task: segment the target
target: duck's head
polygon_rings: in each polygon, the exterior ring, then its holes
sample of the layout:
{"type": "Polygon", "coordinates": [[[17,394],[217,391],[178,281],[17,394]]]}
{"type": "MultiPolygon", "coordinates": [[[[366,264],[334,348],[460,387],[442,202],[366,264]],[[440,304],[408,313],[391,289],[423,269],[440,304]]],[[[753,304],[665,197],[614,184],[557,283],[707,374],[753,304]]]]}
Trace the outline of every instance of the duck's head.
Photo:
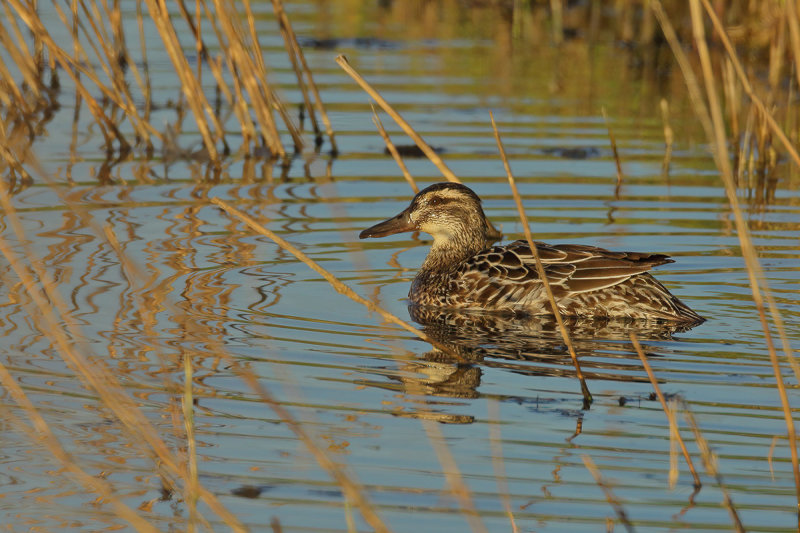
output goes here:
{"type": "Polygon", "coordinates": [[[360,232],[359,238],[382,237],[408,231],[422,231],[434,237],[434,247],[445,245],[458,245],[462,247],[466,245],[479,251],[488,245],[487,232],[491,227],[482,210],[480,198],[469,188],[461,184],[453,183],[437,183],[426,188],[418,193],[407,208],[397,215],[360,232]]]}

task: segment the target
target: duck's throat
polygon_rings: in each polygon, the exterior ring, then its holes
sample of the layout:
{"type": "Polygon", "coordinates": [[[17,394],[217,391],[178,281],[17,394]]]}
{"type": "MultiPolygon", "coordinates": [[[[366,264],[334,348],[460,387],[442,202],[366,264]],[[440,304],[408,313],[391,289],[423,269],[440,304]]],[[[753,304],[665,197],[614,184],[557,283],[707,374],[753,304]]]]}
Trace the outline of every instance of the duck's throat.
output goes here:
{"type": "Polygon", "coordinates": [[[409,295],[412,302],[423,305],[446,306],[451,304],[451,287],[455,271],[467,260],[482,250],[482,245],[476,244],[469,245],[462,242],[454,242],[449,240],[435,239],[430,251],[412,283],[409,295]]]}
{"type": "Polygon", "coordinates": [[[424,272],[431,273],[441,273],[448,272],[456,268],[462,263],[487,247],[485,240],[482,236],[479,238],[467,238],[470,236],[451,237],[434,236],[434,241],[428,254],[420,269],[420,273],[424,272]]]}

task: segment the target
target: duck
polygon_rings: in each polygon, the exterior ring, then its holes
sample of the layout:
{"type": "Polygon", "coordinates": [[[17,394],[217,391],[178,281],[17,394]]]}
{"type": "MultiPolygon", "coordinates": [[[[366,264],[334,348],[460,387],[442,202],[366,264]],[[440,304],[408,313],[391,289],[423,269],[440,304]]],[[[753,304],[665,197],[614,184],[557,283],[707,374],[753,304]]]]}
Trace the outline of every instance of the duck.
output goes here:
{"type": "MultiPolygon", "coordinates": [[[[505,245],[493,245],[492,226],[484,214],[480,197],[470,188],[460,183],[447,182],[430,185],[416,194],[407,208],[395,216],[361,231],[358,238],[380,238],[404,232],[425,232],[433,237],[431,248],[412,282],[408,296],[411,305],[460,311],[497,312],[523,316],[553,315],[552,307],[536,266],[534,255],[527,240],[518,240],[505,245]]],[[[676,297],[649,272],[654,267],[674,262],[667,254],[615,251],[587,245],[534,243],[561,317],[650,320],[699,324],[706,320],[676,297]]]]}

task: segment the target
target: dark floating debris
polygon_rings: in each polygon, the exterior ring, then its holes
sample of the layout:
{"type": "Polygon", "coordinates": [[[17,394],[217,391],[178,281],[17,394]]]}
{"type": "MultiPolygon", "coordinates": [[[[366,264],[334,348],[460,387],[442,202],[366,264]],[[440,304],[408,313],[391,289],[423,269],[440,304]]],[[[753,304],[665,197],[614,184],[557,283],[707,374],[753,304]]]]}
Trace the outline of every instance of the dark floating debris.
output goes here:
{"type": "MultiPolygon", "coordinates": [[[[421,158],[425,157],[424,152],[416,145],[396,145],[395,147],[399,154],[403,157],[417,157],[421,158]]],[[[445,149],[438,147],[432,147],[433,151],[438,154],[444,153],[445,149]]],[[[384,155],[390,155],[388,148],[384,148],[384,155]]]]}
{"type": "Polygon", "coordinates": [[[324,38],[320,39],[311,37],[299,39],[301,46],[305,48],[311,48],[321,50],[334,50],[338,48],[382,49],[394,49],[399,48],[399,44],[395,42],[375,37],[343,38],[324,38]]]}
{"type": "Polygon", "coordinates": [[[600,155],[600,151],[596,148],[592,147],[573,147],[569,148],[559,147],[554,148],[547,148],[542,151],[546,154],[552,155],[567,159],[579,160],[597,157],[600,155]]]}
{"type": "Polygon", "coordinates": [[[236,496],[252,499],[258,498],[264,490],[264,487],[258,486],[248,485],[244,485],[231,490],[231,493],[236,496]]]}

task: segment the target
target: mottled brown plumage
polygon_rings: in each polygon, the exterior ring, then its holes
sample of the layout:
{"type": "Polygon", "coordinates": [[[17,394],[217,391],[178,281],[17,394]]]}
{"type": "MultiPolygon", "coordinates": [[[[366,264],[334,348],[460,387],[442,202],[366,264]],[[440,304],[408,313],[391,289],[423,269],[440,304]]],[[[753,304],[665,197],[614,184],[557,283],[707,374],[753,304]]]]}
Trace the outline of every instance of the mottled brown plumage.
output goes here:
{"type": "MultiPolygon", "coordinates": [[[[553,314],[535,264],[535,259],[526,241],[516,241],[504,246],[491,246],[486,236],[489,226],[482,209],[480,198],[465,185],[441,183],[430,186],[416,195],[408,208],[396,216],[361,232],[360,237],[381,237],[405,231],[419,230],[431,234],[434,240],[431,250],[413,281],[409,296],[413,304],[453,309],[503,311],[536,315],[553,314]]],[[[653,267],[674,261],[666,255],[631,252],[615,252],[596,247],[572,244],[552,245],[536,242],[536,247],[562,316],[619,317],[701,323],[704,319],[675,297],[648,272],[653,267]]]]}

